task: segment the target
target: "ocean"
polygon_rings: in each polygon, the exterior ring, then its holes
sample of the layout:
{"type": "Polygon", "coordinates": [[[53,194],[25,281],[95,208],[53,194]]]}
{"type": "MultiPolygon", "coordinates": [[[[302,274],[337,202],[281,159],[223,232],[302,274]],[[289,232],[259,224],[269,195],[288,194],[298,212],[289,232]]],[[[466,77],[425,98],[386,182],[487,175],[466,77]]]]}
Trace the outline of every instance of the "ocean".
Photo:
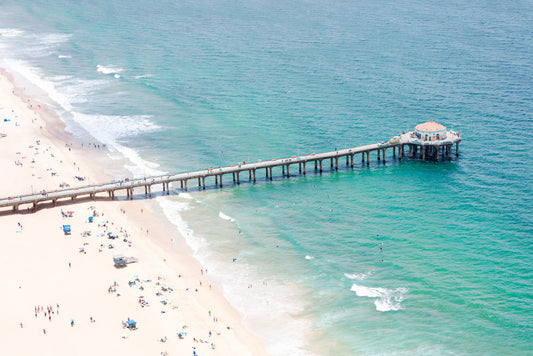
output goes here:
{"type": "Polygon", "coordinates": [[[226,177],[224,189],[190,189],[186,194],[175,185],[169,198],[160,194],[151,201],[186,238],[189,246],[243,317],[246,326],[265,341],[268,353],[280,355],[533,355],[533,174],[530,155],[533,150],[533,3],[529,1],[333,1],[185,1],[96,0],[84,2],[28,0],[5,0],[0,3],[0,66],[8,69],[27,93],[51,105],[78,141],[105,143],[112,162],[120,162],[121,169],[108,168],[109,175],[129,174],[134,177],[264,160],[379,142],[431,119],[463,134],[459,157],[442,163],[389,158],[384,165],[373,156],[368,167],[356,155],[355,167],[317,173],[308,166],[308,174],[267,180],[260,173],[255,185],[244,178],[237,187],[226,177]]]}

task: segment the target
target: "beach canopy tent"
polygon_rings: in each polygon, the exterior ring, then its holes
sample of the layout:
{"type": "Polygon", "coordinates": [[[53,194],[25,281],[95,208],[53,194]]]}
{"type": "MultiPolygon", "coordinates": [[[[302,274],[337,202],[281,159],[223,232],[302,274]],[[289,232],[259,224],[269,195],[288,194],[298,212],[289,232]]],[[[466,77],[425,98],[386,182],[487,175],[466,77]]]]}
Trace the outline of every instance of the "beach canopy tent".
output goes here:
{"type": "Polygon", "coordinates": [[[71,233],[71,226],[69,225],[63,225],[63,230],[66,236],[67,235],[71,233]]]}
{"type": "Polygon", "coordinates": [[[88,222],[91,223],[93,222],[93,216],[89,216],[88,218],[88,222]]]}
{"type": "Polygon", "coordinates": [[[127,320],[126,324],[127,326],[127,328],[132,329],[136,329],[136,321],[132,320],[127,320]]]}

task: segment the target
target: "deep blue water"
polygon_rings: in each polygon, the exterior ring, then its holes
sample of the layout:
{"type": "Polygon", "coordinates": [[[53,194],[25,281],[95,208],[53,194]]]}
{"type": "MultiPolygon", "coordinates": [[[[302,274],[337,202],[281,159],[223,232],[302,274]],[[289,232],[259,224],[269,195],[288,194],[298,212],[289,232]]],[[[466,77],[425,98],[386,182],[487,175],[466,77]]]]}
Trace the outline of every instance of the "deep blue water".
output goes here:
{"type": "Polygon", "coordinates": [[[533,150],[533,4],[528,1],[457,1],[434,3],[423,1],[180,1],[93,1],[84,3],[7,0],[0,3],[0,66],[8,69],[36,96],[52,105],[79,140],[99,140],[129,160],[126,164],[134,175],[180,171],[314,152],[381,141],[431,119],[463,133],[460,157],[449,162],[398,161],[389,156],[386,164],[361,165],[357,156],[354,170],[342,166],[339,171],[300,176],[293,170],[293,178],[233,186],[228,179],[224,188],[156,198],[170,220],[177,225],[213,278],[222,284],[229,300],[246,316],[245,323],[264,340],[273,354],[528,354],[533,350],[532,235],[533,176],[530,155],[533,150]]]}

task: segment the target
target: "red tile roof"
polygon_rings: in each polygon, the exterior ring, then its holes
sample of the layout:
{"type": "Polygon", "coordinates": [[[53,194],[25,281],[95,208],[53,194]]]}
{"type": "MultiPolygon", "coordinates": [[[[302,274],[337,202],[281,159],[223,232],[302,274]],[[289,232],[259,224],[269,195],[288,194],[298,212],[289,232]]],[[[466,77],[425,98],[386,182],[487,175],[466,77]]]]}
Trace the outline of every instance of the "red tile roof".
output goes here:
{"type": "Polygon", "coordinates": [[[435,132],[442,131],[446,130],[446,127],[433,121],[429,121],[424,123],[423,123],[416,126],[415,129],[419,131],[430,132],[435,132]]]}

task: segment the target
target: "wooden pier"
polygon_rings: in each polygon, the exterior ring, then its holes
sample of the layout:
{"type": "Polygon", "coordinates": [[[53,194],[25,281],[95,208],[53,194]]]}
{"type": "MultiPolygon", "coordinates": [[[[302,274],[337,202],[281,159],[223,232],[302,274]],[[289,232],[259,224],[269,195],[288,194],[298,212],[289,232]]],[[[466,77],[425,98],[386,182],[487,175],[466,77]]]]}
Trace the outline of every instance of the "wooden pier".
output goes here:
{"type": "Polygon", "coordinates": [[[229,176],[233,184],[240,184],[243,178],[255,183],[259,174],[264,174],[266,179],[272,180],[276,173],[274,169],[281,170],[281,176],[289,178],[297,170],[297,174],[305,174],[310,168],[321,174],[329,162],[330,170],[338,170],[340,161],[345,160],[345,165],[353,168],[356,156],[360,156],[362,164],[370,165],[370,154],[375,153],[377,161],[385,163],[387,154],[392,151],[392,157],[400,160],[408,154],[404,150],[407,146],[409,158],[418,158],[426,160],[451,160],[453,146],[456,145],[455,156],[459,156],[459,144],[461,139],[458,133],[449,131],[446,139],[429,141],[420,140],[412,131],[395,137],[390,140],[372,144],[319,153],[314,153],[277,159],[207,169],[135,179],[127,179],[123,181],[63,189],[35,194],[21,195],[0,199],[0,208],[11,207],[15,213],[24,206],[35,211],[40,203],[50,202],[54,206],[59,202],[72,202],[81,197],[95,199],[97,195],[107,195],[110,199],[114,199],[117,192],[125,192],[127,199],[133,199],[135,189],[144,189],[144,194],[151,197],[153,186],[161,185],[164,193],[170,194],[170,183],[178,183],[180,189],[186,192],[191,184],[197,185],[201,189],[206,189],[206,179],[211,179],[216,187],[222,188],[224,180],[229,176]]]}

